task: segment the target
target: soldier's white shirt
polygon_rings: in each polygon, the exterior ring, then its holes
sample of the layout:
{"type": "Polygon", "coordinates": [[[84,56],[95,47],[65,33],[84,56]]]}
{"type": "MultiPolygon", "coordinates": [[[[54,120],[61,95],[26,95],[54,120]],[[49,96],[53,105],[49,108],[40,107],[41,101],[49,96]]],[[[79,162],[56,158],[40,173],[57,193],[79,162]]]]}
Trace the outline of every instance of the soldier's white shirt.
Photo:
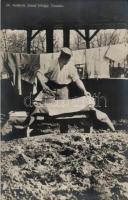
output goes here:
{"type": "Polygon", "coordinates": [[[44,82],[47,82],[47,80],[50,80],[55,82],[59,84],[65,84],[67,85],[73,81],[75,81],[80,78],[79,77],[77,70],[73,63],[73,61],[69,61],[66,65],[64,65],[62,69],[60,69],[60,65],[59,64],[58,59],[59,58],[55,59],[50,64],[41,66],[41,68],[37,71],[42,74],[42,80],[43,78],[44,82]]]}

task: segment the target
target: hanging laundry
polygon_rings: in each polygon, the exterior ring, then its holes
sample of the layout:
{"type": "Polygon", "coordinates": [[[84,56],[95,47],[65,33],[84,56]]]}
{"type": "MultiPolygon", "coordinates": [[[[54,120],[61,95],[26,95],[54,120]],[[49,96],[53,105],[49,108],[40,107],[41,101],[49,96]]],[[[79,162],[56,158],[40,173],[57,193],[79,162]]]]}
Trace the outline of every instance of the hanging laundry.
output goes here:
{"type": "Polygon", "coordinates": [[[124,43],[126,44],[121,44],[111,45],[108,49],[105,55],[105,57],[114,61],[118,62],[122,62],[122,60],[125,60],[128,54],[128,44],[124,43]]]}
{"type": "Polygon", "coordinates": [[[12,80],[13,85],[17,90],[19,94],[22,94],[21,79],[26,81],[32,84],[36,83],[35,82],[35,77],[36,71],[40,68],[39,55],[32,54],[28,54],[12,53],[1,53],[0,56],[1,72],[7,71],[11,80],[12,80]]]}
{"type": "Polygon", "coordinates": [[[90,78],[106,78],[110,77],[109,74],[109,60],[104,57],[104,56],[106,52],[108,47],[98,47],[100,48],[96,48],[88,49],[86,51],[86,62],[88,74],[90,78]]]}

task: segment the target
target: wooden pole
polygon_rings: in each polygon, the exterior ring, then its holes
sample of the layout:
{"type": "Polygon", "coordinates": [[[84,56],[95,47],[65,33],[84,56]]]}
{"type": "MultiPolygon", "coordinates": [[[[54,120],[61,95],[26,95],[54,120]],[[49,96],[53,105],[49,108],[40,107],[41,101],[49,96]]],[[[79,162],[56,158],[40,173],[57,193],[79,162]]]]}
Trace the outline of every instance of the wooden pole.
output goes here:
{"type": "Polygon", "coordinates": [[[31,51],[31,40],[32,34],[32,30],[27,30],[27,53],[30,53],[31,51]]]}
{"type": "Polygon", "coordinates": [[[52,53],[53,51],[53,28],[48,28],[46,31],[46,49],[47,53],[52,53]]]}
{"type": "Polygon", "coordinates": [[[63,31],[63,46],[66,47],[70,47],[70,30],[67,28],[66,27],[63,31]]]}
{"type": "Polygon", "coordinates": [[[89,49],[90,47],[90,33],[89,29],[85,29],[86,39],[86,48],[89,49]]]}

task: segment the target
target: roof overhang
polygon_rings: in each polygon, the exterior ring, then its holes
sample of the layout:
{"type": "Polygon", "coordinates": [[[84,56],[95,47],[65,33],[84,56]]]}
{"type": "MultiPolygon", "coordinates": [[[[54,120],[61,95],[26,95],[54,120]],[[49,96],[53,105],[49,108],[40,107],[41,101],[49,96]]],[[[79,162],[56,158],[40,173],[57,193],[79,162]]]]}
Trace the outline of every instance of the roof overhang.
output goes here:
{"type": "Polygon", "coordinates": [[[2,0],[1,5],[2,3],[2,13],[1,28],[4,29],[29,30],[28,29],[34,30],[45,29],[52,27],[55,29],[61,29],[67,27],[71,29],[77,28],[78,29],[86,29],[84,28],[93,29],[124,29],[128,28],[128,0],[2,0]]]}

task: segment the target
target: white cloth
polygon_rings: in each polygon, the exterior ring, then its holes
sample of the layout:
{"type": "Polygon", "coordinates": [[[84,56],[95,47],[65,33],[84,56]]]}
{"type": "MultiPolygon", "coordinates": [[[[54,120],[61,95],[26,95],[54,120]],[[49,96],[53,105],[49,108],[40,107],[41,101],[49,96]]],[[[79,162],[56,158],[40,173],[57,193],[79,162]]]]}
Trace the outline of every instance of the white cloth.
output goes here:
{"type": "Polygon", "coordinates": [[[18,67],[21,71],[21,79],[26,81],[32,84],[35,82],[35,77],[36,71],[40,68],[39,63],[39,55],[33,54],[15,53],[6,53],[0,52],[0,72],[8,72],[11,77],[13,74],[13,82],[15,85],[16,74],[18,67]]]}
{"type": "Polygon", "coordinates": [[[56,100],[52,103],[45,103],[43,106],[47,111],[50,116],[58,115],[68,113],[70,113],[82,111],[84,110],[85,111],[89,111],[89,110],[94,108],[95,104],[95,102],[93,98],[89,96],[88,97],[84,96],[82,97],[73,99],[63,100],[56,100]]]}
{"type": "Polygon", "coordinates": [[[77,50],[73,51],[73,57],[72,58],[75,65],[85,65],[86,61],[85,63],[86,59],[86,50],[88,49],[83,49],[85,50],[77,50]]]}
{"type": "Polygon", "coordinates": [[[127,55],[128,55],[128,44],[124,43],[126,44],[119,44],[110,46],[108,50],[105,55],[105,57],[117,62],[122,62],[122,60],[125,60],[127,55]]]}
{"type": "Polygon", "coordinates": [[[106,52],[108,48],[109,47],[99,47],[101,48],[97,48],[87,49],[86,52],[86,62],[88,74],[90,78],[108,78],[110,77],[109,72],[109,59],[108,59],[104,57],[106,52]]]}

